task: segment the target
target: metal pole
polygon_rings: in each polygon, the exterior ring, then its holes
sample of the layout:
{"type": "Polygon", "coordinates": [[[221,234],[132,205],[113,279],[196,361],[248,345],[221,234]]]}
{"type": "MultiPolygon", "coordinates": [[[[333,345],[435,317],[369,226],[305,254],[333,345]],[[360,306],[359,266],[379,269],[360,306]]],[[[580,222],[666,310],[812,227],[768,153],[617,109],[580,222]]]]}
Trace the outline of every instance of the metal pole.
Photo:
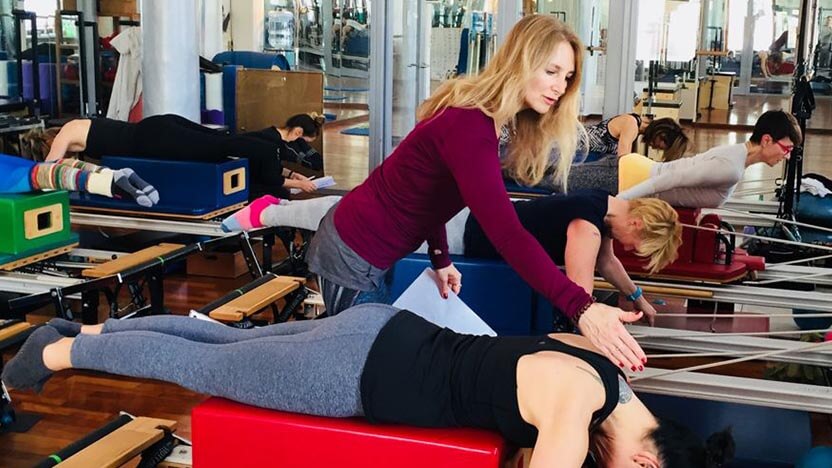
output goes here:
{"type": "Polygon", "coordinates": [[[78,35],[79,33],[79,46],[83,48],[82,63],[79,68],[79,78],[82,83],[86,83],[83,98],[86,102],[86,116],[93,116],[98,114],[98,96],[95,84],[97,64],[99,58],[95,35],[93,31],[87,27],[87,23],[97,23],[98,17],[96,0],[79,0],[76,7],[84,14],[79,17],[78,35]]]}
{"type": "Polygon", "coordinates": [[[392,55],[393,33],[393,7],[386,2],[373,3],[370,32],[371,38],[369,80],[370,80],[369,105],[370,110],[369,155],[369,162],[368,166],[370,171],[382,163],[384,159],[392,151],[392,83],[393,61],[392,55]]]}

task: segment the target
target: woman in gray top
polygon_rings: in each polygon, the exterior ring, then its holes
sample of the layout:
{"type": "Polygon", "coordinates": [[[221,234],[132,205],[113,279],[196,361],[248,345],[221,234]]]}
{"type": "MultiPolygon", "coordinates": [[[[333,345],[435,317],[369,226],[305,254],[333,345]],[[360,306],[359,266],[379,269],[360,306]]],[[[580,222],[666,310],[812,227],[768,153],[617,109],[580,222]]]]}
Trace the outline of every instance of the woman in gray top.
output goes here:
{"type": "Polygon", "coordinates": [[[761,162],[773,167],[788,157],[794,145],[802,142],[802,133],[796,120],[792,115],[781,110],[764,112],[756,123],[751,136],[746,143],[719,146],[697,155],[669,162],[658,162],[637,154],[631,154],[618,158],[611,158],[575,167],[570,175],[569,190],[591,188],[605,190],[622,198],[628,199],[655,196],[675,206],[708,208],[720,206],[727,201],[742,178],[745,168],[761,162]]]}

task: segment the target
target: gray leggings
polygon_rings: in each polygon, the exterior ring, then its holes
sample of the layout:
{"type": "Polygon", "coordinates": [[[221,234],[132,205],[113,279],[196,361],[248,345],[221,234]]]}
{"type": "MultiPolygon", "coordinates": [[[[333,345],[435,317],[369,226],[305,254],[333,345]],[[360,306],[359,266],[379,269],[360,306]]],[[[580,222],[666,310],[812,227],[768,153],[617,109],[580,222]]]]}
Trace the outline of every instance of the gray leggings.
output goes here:
{"type": "Polygon", "coordinates": [[[283,323],[255,329],[243,330],[182,316],[158,316],[125,320],[107,320],[100,335],[78,335],[71,348],[71,361],[74,368],[87,369],[135,377],[156,379],[174,383],[195,391],[265,408],[330,417],[363,416],[360,393],[360,379],[369,350],[380,330],[398,310],[391,306],[376,304],[364,304],[349,309],[334,317],[318,320],[283,323]]]}
{"type": "Polygon", "coordinates": [[[618,156],[608,156],[599,160],[580,164],[576,164],[571,167],[568,180],[568,191],[586,189],[593,189],[602,190],[612,195],[616,195],[618,191],[619,175],[618,156]]]}

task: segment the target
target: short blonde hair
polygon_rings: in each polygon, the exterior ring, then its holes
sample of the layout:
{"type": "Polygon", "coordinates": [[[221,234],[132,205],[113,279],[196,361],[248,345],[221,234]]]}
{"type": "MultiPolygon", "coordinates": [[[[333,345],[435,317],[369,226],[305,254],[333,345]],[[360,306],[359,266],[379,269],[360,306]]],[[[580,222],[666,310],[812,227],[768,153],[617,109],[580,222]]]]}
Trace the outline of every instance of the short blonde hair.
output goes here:
{"type": "Polygon", "coordinates": [[[555,143],[561,154],[555,166],[554,180],[565,189],[570,168],[579,139],[585,140],[585,132],[578,119],[580,103],[580,87],[584,48],[579,38],[569,26],[549,15],[532,14],[526,16],[517,22],[508,34],[504,42],[481,73],[446,81],[417,109],[418,121],[429,119],[449,107],[476,108],[493,119],[498,126],[513,124],[515,132],[503,166],[511,177],[527,186],[539,185],[550,166],[550,154],[555,143]],[[538,69],[545,67],[554,50],[561,43],[567,43],[573,51],[575,69],[564,93],[550,111],[542,115],[531,109],[524,109],[526,85],[538,69]]]}
{"type": "Polygon", "coordinates": [[[678,213],[665,201],[655,198],[642,198],[630,200],[629,215],[642,221],[642,228],[640,234],[641,242],[637,252],[639,256],[650,258],[647,267],[650,274],[656,273],[678,258],[678,250],[682,243],[682,227],[678,217],[678,213]]]}

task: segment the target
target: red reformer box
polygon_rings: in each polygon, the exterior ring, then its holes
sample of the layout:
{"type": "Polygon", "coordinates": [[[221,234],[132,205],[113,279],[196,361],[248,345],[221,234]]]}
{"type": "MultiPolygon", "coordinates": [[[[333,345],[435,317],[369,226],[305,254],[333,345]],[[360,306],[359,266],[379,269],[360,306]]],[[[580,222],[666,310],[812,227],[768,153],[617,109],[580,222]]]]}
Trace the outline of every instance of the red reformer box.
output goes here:
{"type": "Polygon", "coordinates": [[[505,443],[498,434],[483,430],[467,429],[431,429],[389,425],[373,425],[359,418],[341,419],[301,415],[258,408],[213,397],[192,410],[193,460],[195,468],[259,467],[304,468],[328,467],[397,468],[451,467],[456,468],[499,468],[506,450],[505,443]]]}

